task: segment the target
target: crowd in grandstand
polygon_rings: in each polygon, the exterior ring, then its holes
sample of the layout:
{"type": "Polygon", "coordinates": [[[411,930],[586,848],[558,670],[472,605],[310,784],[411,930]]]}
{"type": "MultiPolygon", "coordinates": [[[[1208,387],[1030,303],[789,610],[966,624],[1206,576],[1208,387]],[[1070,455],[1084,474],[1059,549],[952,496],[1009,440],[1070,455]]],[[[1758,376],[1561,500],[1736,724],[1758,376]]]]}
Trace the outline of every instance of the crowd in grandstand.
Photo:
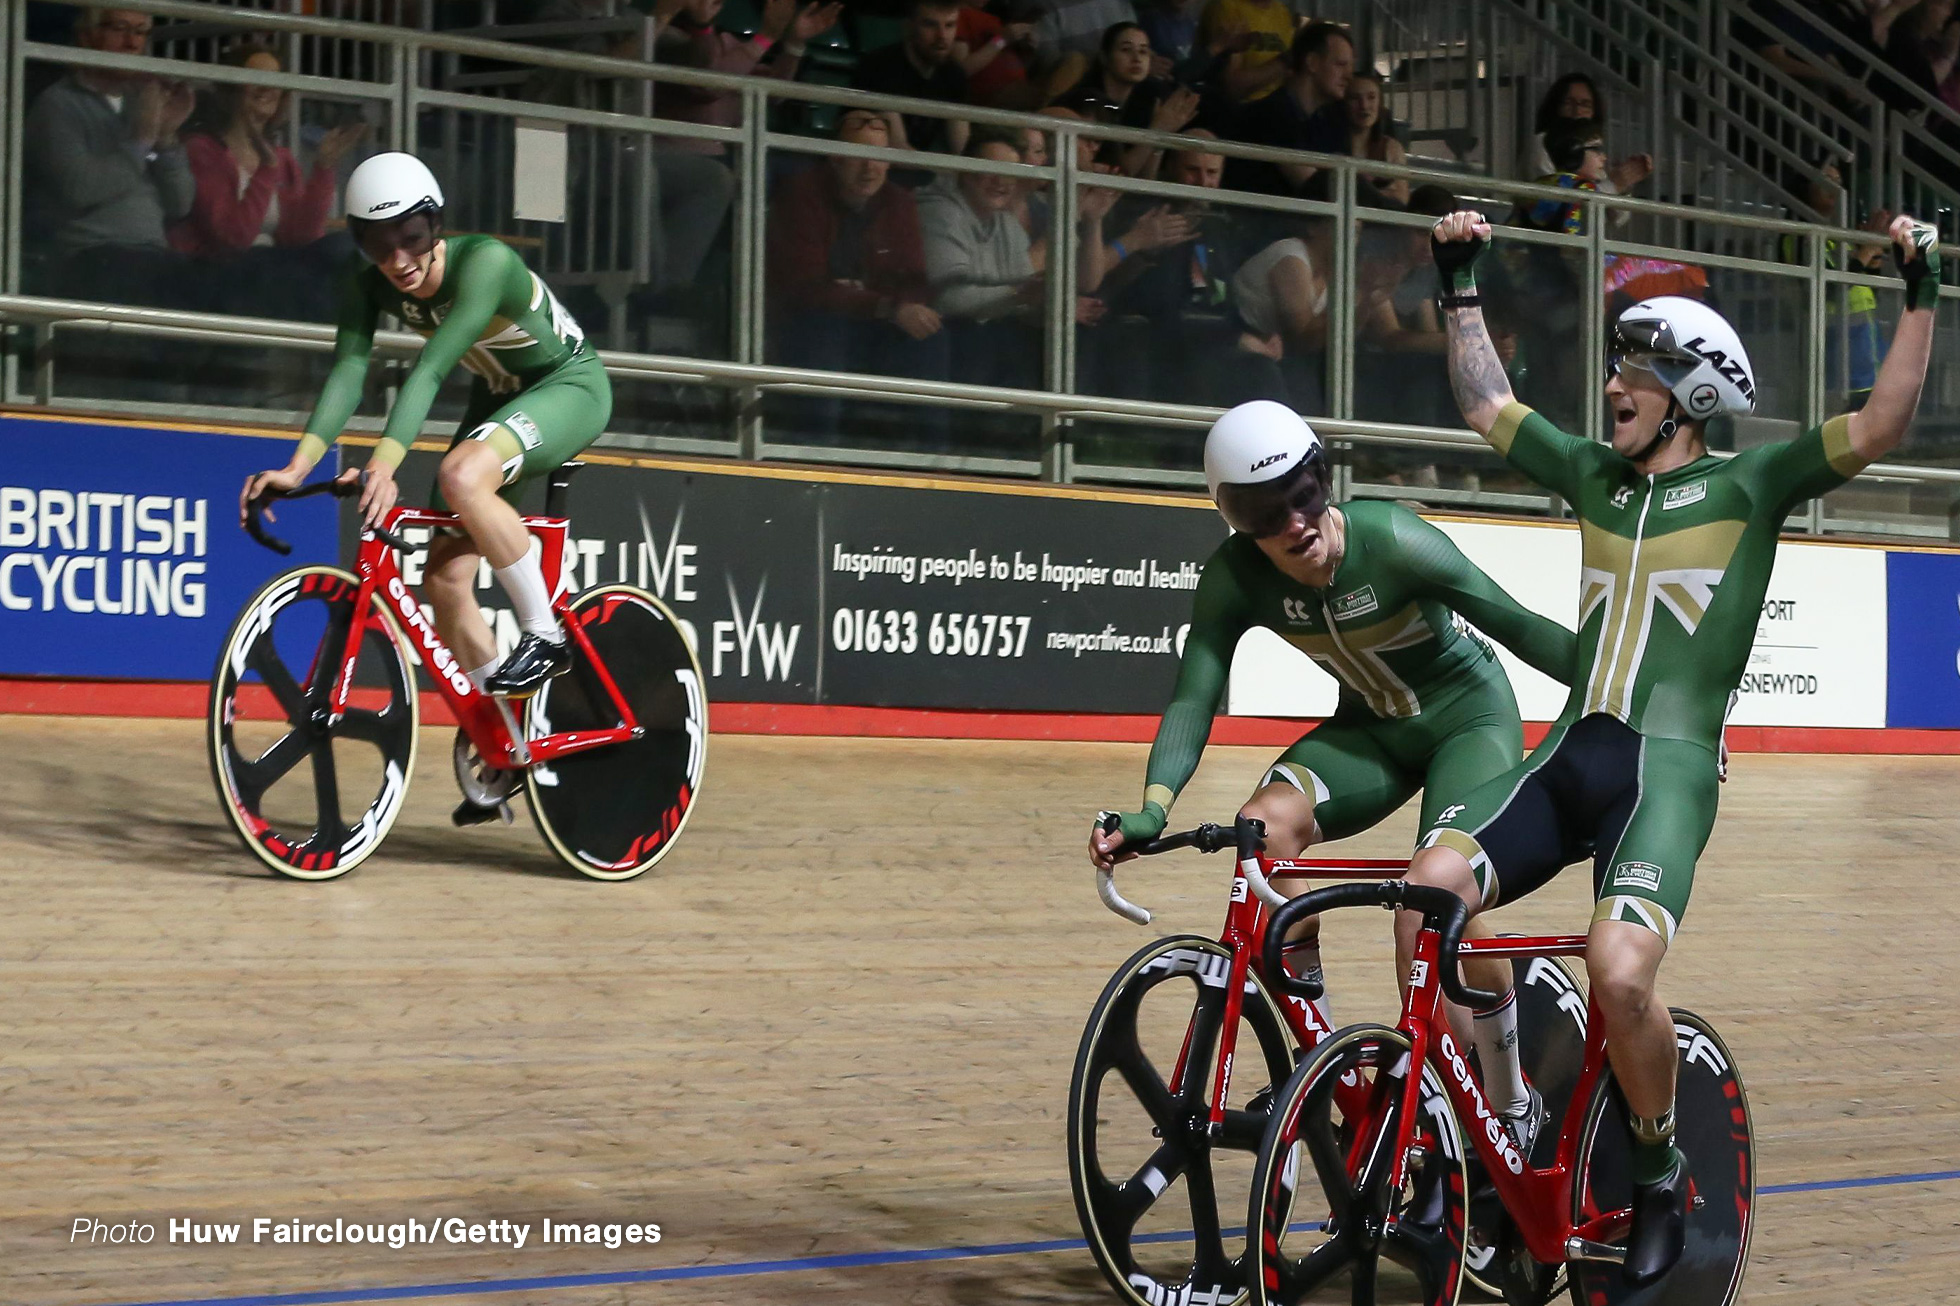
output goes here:
{"type": "MultiPolygon", "coordinates": [[[[773,156],[767,268],[770,357],[788,364],[1017,387],[1042,385],[1048,265],[1059,240],[1073,248],[1078,390],[1222,406],[1261,396],[1324,412],[1332,222],[1198,198],[1208,188],[1324,200],[1331,174],[1308,163],[1084,140],[1080,171],[1177,182],[1191,189],[1175,200],[1083,185],[1074,203],[1074,231],[1056,231],[1047,182],[932,167],[931,155],[1046,165],[1053,134],[971,125],[955,114],[855,110],[806,112],[800,128],[922,156],[916,168],[871,158],[773,156]]],[[[1342,26],[1301,18],[1287,0],[916,0],[893,6],[776,0],[635,0],[646,21],[554,45],[722,72],[793,80],[816,66],[864,91],[1400,164],[1409,158],[1382,76],[1342,26]]],[[[26,286],[37,293],[229,312],[328,319],[325,270],[352,251],[331,215],[339,177],[378,142],[355,108],[291,138],[283,91],[77,66],[40,85],[25,120],[26,286]]],[[[1433,275],[1416,228],[1366,224],[1357,260],[1356,373],[1369,419],[1452,425],[1433,275]]],[[[650,153],[658,184],[657,257],[641,305],[703,304],[720,296],[689,291],[724,286],[736,162],[723,142],[671,137],[650,153]]],[[[1576,193],[1517,206],[1507,220],[1549,232],[1583,233],[1591,212],[1576,192],[1637,192],[1655,171],[1648,154],[1615,151],[1599,88],[1576,73],[1542,89],[1522,177],[1576,193]]],[[[1581,273],[1571,250],[1522,246],[1489,297],[1501,348],[1524,392],[1578,394],[1567,375],[1581,273]]],[[[1960,108],[1960,29],[1951,0],[1818,0],[1817,10],[1878,61],[1960,108]]],[[[1845,65],[1843,49],[1780,6],[1763,2],[1736,30],[1767,58],[1800,79],[1845,65]]],[[[135,10],[38,6],[32,20],[45,40],[54,14],[83,48],[128,55],[145,52],[154,20],[135,10]]],[[[1702,269],[1645,259],[1616,259],[1606,277],[1615,298],[1708,291],[1702,269]]],[[[742,99],[735,92],[656,81],[655,114],[707,126],[739,125],[742,99]]],[[[1364,173],[1358,198],[1371,210],[1440,214],[1460,205],[1448,189],[1364,173]]],[[[610,12],[604,0],[506,3],[509,21],[574,23],[610,12]]],[[[596,78],[543,69],[525,88],[526,97],[590,106],[596,78]]],[[[1791,182],[1798,203],[1831,213],[1849,159],[1791,182]]],[[[280,71],[275,47],[244,39],[222,55],[235,68],[280,71]]],[[[815,403],[807,420],[817,438],[838,430],[838,406],[815,403]]],[[[1879,230],[1890,214],[1850,215],[1879,230]]]]}

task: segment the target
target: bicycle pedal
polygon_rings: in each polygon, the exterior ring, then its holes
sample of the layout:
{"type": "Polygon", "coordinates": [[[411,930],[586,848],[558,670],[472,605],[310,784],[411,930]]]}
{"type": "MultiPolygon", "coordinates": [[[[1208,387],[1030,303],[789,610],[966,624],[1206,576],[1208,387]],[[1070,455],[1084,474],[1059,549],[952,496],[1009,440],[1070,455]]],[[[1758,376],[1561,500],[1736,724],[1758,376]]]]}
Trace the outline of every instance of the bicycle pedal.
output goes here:
{"type": "Polygon", "coordinates": [[[1580,1260],[1619,1264],[1623,1264],[1626,1258],[1627,1250],[1624,1246],[1600,1243],[1575,1236],[1567,1238],[1565,1249],[1568,1260],[1580,1260]]]}
{"type": "Polygon", "coordinates": [[[461,828],[484,824],[500,819],[506,825],[514,824],[514,814],[508,801],[491,806],[477,804],[466,799],[453,810],[451,818],[454,825],[461,828]]]}

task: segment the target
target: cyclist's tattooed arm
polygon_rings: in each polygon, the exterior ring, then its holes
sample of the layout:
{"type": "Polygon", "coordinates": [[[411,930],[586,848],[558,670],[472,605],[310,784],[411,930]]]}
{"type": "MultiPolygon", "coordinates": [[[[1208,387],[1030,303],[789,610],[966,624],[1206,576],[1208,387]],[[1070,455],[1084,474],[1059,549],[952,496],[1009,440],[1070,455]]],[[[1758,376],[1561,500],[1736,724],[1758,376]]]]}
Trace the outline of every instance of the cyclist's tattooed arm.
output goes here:
{"type": "Polygon", "coordinates": [[[1454,395],[1466,423],[1481,435],[1487,435],[1506,406],[1514,401],[1512,389],[1479,307],[1445,309],[1450,377],[1454,395]]]}
{"type": "Polygon", "coordinates": [[[1910,281],[1906,304],[1865,406],[1850,417],[1849,438],[1852,453],[1867,463],[1883,458],[1902,442],[1913,420],[1927,371],[1936,318],[1937,288],[1940,277],[1940,258],[1936,232],[1901,215],[1892,225],[1896,259],[1910,281]]]}

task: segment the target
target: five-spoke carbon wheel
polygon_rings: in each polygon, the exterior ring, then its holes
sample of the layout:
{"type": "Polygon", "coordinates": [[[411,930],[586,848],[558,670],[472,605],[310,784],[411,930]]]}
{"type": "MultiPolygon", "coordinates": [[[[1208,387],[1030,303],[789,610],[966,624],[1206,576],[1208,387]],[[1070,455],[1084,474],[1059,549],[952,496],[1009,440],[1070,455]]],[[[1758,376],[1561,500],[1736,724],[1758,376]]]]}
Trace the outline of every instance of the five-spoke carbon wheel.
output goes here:
{"type": "Polygon", "coordinates": [[[1422,1067],[1410,1165],[1401,1183],[1392,1183],[1398,1109],[1410,1069],[1409,1042],[1396,1029],[1359,1024],[1342,1030],[1322,1042],[1279,1091],[1254,1167],[1247,1272],[1255,1305],[1289,1306],[1302,1301],[1347,1299],[1357,1306],[1384,1303],[1454,1306],[1461,1288],[1465,1247],[1467,1175],[1458,1120],[1432,1069],[1422,1067]]]}
{"type": "Polygon", "coordinates": [[[1291,1072],[1296,1045],[1277,1002],[1253,973],[1246,980],[1229,1092],[1238,1109],[1228,1109],[1217,1138],[1207,1130],[1232,958],[1228,949],[1215,940],[1189,934],[1161,939],[1136,952],[1113,976],[1089,1016],[1071,1082],[1068,1128],[1070,1172],[1078,1215],[1093,1255],[1120,1299],[1134,1306],[1186,1303],[1228,1306],[1244,1294],[1244,1251],[1237,1225],[1273,1088],[1291,1072]]]}
{"type": "Polygon", "coordinates": [[[247,849],[270,869],[295,879],[320,880],[345,875],[375,850],[399,814],[413,767],[417,740],[417,700],[397,632],[379,604],[358,633],[352,627],[356,577],[338,568],[312,565],[276,576],[245,606],[225,640],[212,681],[208,712],[207,742],[213,779],[230,823],[247,849]],[[335,720],[328,702],[351,638],[362,640],[346,713],[335,720]]]}
{"type": "MultiPolygon", "coordinates": [[[[1687,1158],[1693,1197],[1687,1220],[1686,1250],[1677,1265],[1657,1283],[1638,1290],[1627,1287],[1618,1264],[1577,1260],[1570,1265],[1570,1294],[1577,1306],[1727,1306],[1734,1301],[1744,1275],[1752,1230],[1755,1189],[1753,1130],[1746,1096],[1731,1054],[1712,1027],[1689,1011],[1672,1009],[1679,1060],[1676,1096],[1677,1144],[1687,1158]]],[[[1611,1073],[1602,1077],[1585,1119],[1578,1154],[1580,1181],[1573,1190],[1575,1223],[1630,1204],[1628,1113],[1611,1073]]]]}

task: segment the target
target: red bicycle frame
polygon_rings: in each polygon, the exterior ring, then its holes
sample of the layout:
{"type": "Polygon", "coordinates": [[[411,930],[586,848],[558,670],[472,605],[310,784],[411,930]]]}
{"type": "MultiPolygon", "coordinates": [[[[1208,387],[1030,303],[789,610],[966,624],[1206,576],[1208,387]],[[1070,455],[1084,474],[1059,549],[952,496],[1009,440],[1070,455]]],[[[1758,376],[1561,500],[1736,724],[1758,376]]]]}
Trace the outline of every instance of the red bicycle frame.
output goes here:
{"type": "MultiPolygon", "coordinates": [[[[1468,1064],[1467,1051],[1458,1045],[1443,1010],[1438,965],[1439,934],[1425,927],[1418,940],[1398,1030],[1411,1041],[1411,1063],[1433,1065],[1489,1176],[1534,1258],[1548,1264],[1560,1264],[1626,1232],[1631,1223],[1631,1210],[1597,1213],[1576,1226],[1569,1215],[1584,1117],[1606,1066],[1605,1028],[1596,1004],[1589,997],[1583,1065],[1561,1123],[1557,1150],[1551,1166],[1538,1170],[1512,1146],[1468,1064]]],[[[1459,944],[1459,956],[1537,958],[1584,956],[1585,935],[1474,939],[1459,944]]],[[[1409,1107],[1399,1112],[1389,1192],[1404,1182],[1416,1115],[1413,1075],[1401,1097],[1409,1107]]]]}
{"type": "MultiPolygon", "coordinates": [[[[361,639],[358,634],[370,629],[391,637],[383,617],[373,609],[377,598],[405,631],[436,688],[488,766],[510,770],[641,737],[643,731],[608,669],[597,655],[581,624],[569,615],[570,583],[563,566],[569,522],[563,518],[528,516],[522,519],[527,529],[541,541],[543,572],[553,582],[552,607],[618,712],[620,725],[601,730],[559,732],[526,741],[506,700],[478,690],[441,638],[401,573],[396,549],[372,530],[363,530],[356,563],[358,586],[348,640],[329,702],[329,724],[337,723],[348,708],[361,639]]],[[[461,524],[457,515],[397,506],[388,514],[381,527],[398,538],[401,527],[456,528],[461,524]]]]}
{"type": "MultiPolygon", "coordinates": [[[[1243,1010],[1247,972],[1257,965],[1265,975],[1259,958],[1269,907],[1252,890],[1251,870],[1268,880],[1274,876],[1304,876],[1329,880],[1379,880],[1407,870],[1407,859],[1350,858],[1302,859],[1269,859],[1261,857],[1236,862],[1225,924],[1219,942],[1232,952],[1226,982],[1226,1003],[1220,1028],[1220,1055],[1213,1076],[1209,1128],[1214,1139],[1222,1134],[1239,1020],[1243,1010]]],[[[1289,1028],[1300,1047],[1310,1050],[1333,1032],[1304,998],[1282,993],[1268,981],[1268,991],[1276,997],[1289,1028]]],[[[1183,1084],[1195,1024],[1188,1028],[1169,1082],[1173,1085],[1183,1084]]]]}

